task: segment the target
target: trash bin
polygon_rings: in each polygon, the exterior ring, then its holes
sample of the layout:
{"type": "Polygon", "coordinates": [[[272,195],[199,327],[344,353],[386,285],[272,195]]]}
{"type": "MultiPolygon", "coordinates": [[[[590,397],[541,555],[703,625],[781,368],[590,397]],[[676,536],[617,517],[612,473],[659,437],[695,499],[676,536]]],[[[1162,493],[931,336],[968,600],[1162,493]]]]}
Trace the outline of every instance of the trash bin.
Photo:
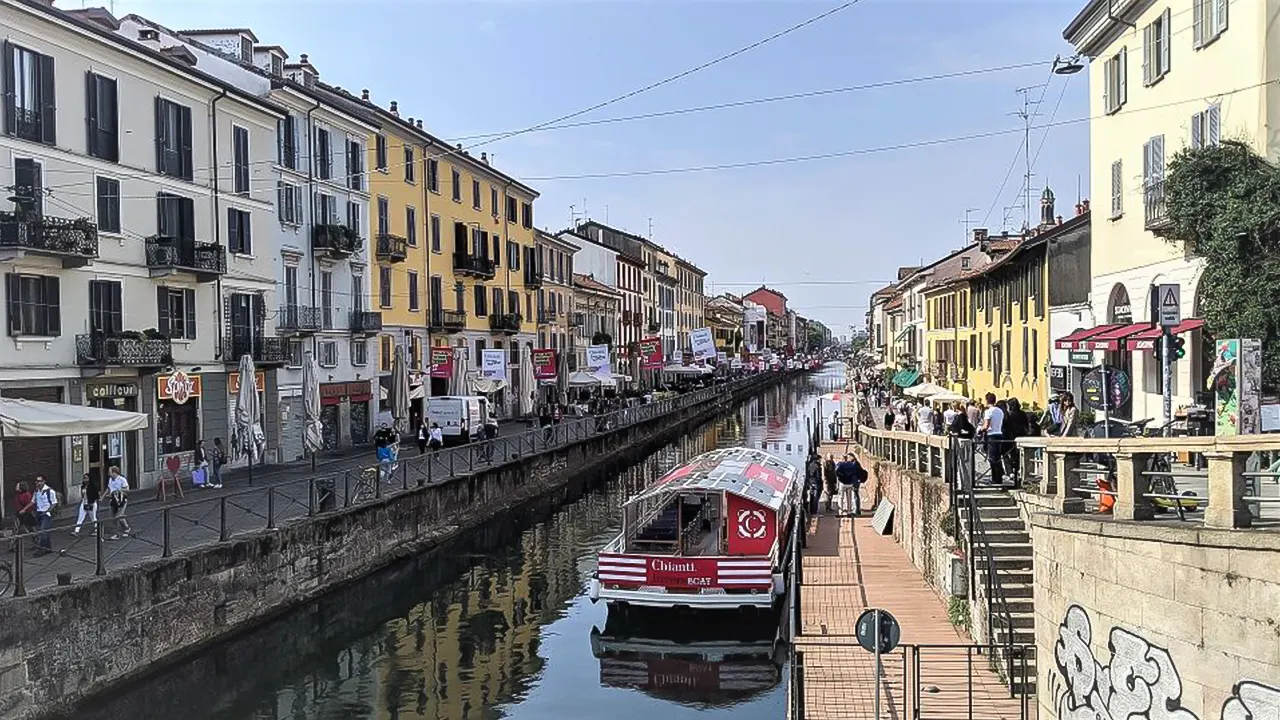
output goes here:
{"type": "Polygon", "coordinates": [[[334,509],[336,506],[335,483],[332,477],[317,479],[314,484],[316,496],[316,505],[318,513],[334,509]]]}

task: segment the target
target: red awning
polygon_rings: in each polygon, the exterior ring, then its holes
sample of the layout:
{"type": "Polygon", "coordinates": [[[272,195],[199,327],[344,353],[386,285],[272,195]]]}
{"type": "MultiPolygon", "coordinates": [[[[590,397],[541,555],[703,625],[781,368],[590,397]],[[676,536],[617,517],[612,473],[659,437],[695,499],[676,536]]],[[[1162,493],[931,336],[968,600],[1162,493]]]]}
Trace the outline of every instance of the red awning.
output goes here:
{"type": "MultiPolygon", "coordinates": [[[[1161,337],[1162,328],[1158,327],[1152,328],[1147,325],[1147,329],[1140,333],[1125,338],[1124,342],[1125,348],[1132,351],[1141,350],[1150,350],[1154,348],[1156,341],[1161,337]]],[[[1203,319],[1195,318],[1184,320],[1178,325],[1171,329],[1171,334],[1178,335],[1201,328],[1206,324],[1203,319]]]]}
{"type": "Polygon", "coordinates": [[[1119,324],[1104,324],[1093,328],[1078,330],[1066,336],[1055,341],[1055,348],[1063,350],[1077,350],[1086,351],[1092,349],[1088,341],[1099,334],[1127,326],[1119,324]]]}
{"type": "Polygon", "coordinates": [[[1149,330],[1151,326],[1147,323],[1136,323],[1117,327],[1111,330],[1094,336],[1088,341],[1091,349],[1113,351],[1120,350],[1125,340],[1130,337],[1149,330]]]}

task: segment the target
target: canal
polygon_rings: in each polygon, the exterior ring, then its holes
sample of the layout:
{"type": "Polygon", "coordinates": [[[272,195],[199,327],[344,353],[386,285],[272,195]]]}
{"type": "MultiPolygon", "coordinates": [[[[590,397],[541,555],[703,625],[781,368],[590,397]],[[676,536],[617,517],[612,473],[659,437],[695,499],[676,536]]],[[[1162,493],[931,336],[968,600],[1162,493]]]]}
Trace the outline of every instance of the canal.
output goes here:
{"type": "MultiPolygon", "coordinates": [[[[685,460],[712,448],[745,445],[763,447],[800,465],[806,448],[805,424],[823,394],[843,387],[843,363],[773,389],[633,465],[611,467],[595,477],[577,478],[558,495],[509,514],[413,560],[385,570],[170,667],[85,703],[74,718],[150,720],[404,719],[429,720],[593,718],[652,719],[702,718],[773,719],[785,717],[785,654],[771,627],[754,629],[699,627],[673,630],[685,643],[673,643],[666,632],[611,627],[604,608],[586,598],[586,583],[594,569],[596,551],[618,531],[621,504],[635,492],[685,460]]],[[[823,403],[828,418],[835,406],[823,403]]]]}

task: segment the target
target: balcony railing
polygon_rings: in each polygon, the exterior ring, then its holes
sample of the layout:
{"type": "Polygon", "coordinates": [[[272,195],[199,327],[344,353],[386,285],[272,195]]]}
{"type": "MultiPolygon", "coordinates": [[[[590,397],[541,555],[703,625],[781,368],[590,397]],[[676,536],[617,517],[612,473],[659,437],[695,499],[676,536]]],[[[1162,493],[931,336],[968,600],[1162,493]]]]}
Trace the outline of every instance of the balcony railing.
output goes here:
{"type": "Polygon", "coordinates": [[[59,257],[64,267],[80,267],[88,264],[99,256],[99,241],[96,224],[84,219],[73,220],[20,212],[0,212],[0,251],[10,251],[59,257]]]}
{"type": "Polygon", "coordinates": [[[145,239],[146,260],[151,276],[156,277],[168,275],[177,272],[189,272],[195,274],[198,281],[212,281],[226,273],[226,249],[217,243],[203,242],[191,240],[157,236],[145,239]]]}
{"type": "Polygon", "coordinates": [[[1156,233],[1165,230],[1170,226],[1171,222],[1167,214],[1167,208],[1165,198],[1165,181],[1162,179],[1146,183],[1144,190],[1144,208],[1145,228],[1156,233]]]}
{"type": "Polygon", "coordinates": [[[534,289],[542,287],[545,279],[544,275],[541,271],[533,270],[529,270],[524,273],[524,283],[527,288],[534,289]]]}
{"type": "Polygon", "coordinates": [[[382,312],[378,311],[355,310],[350,313],[350,333],[358,335],[370,335],[375,334],[381,331],[383,326],[382,312]]]}
{"type": "Polygon", "coordinates": [[[376,252],[377,260],[392,263],[402,262],[407,259],[408,243],[406,238],[388,234],[382,234],[377,237],[376,252]]]}
{"type": "Polygon", "coordinates": [[[649,322],[646,327],[647,331],[651,333],[656,333],[660,331],[661,327],[659,323],[655,322],[649,322]]]}
{"type": "Polygon", "coordinates": [[[13,117],[13,133],[16,137],[33,142],[44,142],[44,129],[43,115],[41,111],[16,107],[10,110],[13,117]]]}
{"type": "Polygon", "coordinates": [[[147,337],[140,333],[105,334],[96,333],[76,335],[77,364],[81,366],[95,366],[160,367],[172,364],[172,345],[170,339],[157,337],[147,337]]]}
{"type": "Polygon", "coordinates": [[[312,248],[316,252],[335,259],[346,258],[359,251],[363,246],[363,242],[357,231],[340,224],[321,224],[314,227],[312,242],[312,248]]]}
{"type": "Polygon", "coordinates": [[[463,253],[453,253],[453,265],[455,272],[485,278],[494,278],[496,271],[495,263],[488,258],[475,256],[463,253]]]}
{"type": "Polygon", "coordinates": [[[313,333],[323,329],[323,314],[321,308],[297,305],[282,305],[279,309],[276,322],[277,330],[282,334],[313,333]]]}
{"type": "Polygon", "coordinates": [[[500,332],[506,334],[514,334],[519,333],[521,329],[522,319],[521,315],[516,313],[504,313],[502,314],[491,314],[489,317],[490,328],[492,332],[500,332]]]}
{"type": "Polygon", "coordinates": [[[224,339],[222,358],[224,363],[231,365],[239,363],[242,356],[248,354],[258,366],[276,366],[285,364],[288,356],[288,339],[279,337],[271,337],[233,333],[224,339]]]}
{"type": "Polygon", "coordinates": [[[536,312],[536,323],[539,325],[548,325],[556,322],[556,315],[555,313],[545,309],[538,309],[536,312]]]}
{"type": "Polygon", "coordinates": [[[440,331],[454,332],[464,330],[466,326],[467,316],[466,311],[437,309],[432,312],[430,316],[430,329],[440,331]]]}

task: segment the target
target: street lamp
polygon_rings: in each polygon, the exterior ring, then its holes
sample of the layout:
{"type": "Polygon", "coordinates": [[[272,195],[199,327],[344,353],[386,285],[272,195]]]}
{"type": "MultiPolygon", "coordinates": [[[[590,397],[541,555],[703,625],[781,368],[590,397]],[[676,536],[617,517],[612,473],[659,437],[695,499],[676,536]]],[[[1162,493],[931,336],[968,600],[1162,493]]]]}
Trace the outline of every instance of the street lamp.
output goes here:
{"type": "Polygon", "coordinates": [[[1053,73],[1059,75],[1069,76],[1080,72],[1084,67],[1080,60],[1080,55],[1075,55],[1065,60],[1058,55],[1053,62],[1053,73]]]}

